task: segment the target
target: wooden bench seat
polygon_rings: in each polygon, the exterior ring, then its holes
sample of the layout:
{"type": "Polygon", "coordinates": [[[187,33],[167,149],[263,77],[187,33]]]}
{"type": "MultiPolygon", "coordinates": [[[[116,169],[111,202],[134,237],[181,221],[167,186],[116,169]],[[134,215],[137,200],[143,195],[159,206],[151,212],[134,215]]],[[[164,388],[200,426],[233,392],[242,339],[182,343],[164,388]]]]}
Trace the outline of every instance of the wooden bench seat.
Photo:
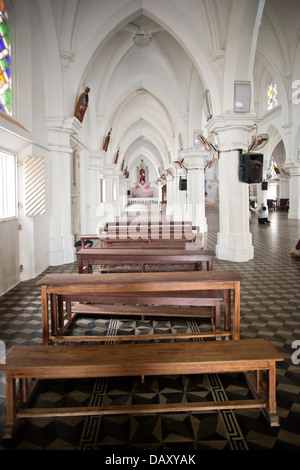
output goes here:
{"type": "MultiPolygon", "coordinates": [[[[79,317],[88,315],[93,316],[98,316],[115,315],[121,318],[139,316],[143,319],[147,317],[155,318],[156,317],[210,319],[212,327],[212,332],[200,332],[193,334],[187,332],[186,337],[219,337],[223,336],[228,337],[232,336],[230,330],[225,331],[227,323],[224,318],[224,331],[221,331],[221,303],[224,299],[224,293],[220,290],[214,291],[175,291],[168,291],[151,294],[144,292],[140,293],[136,292],[129,292],[125,294],[114,294],[104,293],[100,296],[90,294],[85,297],[81,295],[77,296],[73,294],[71,298],[73,302],[80,302],[74,304],[70,307],[68,295],[60,295],[61,302],[66,302],[67,306],[65,316],[59,315],[60,321],[56,323],[53,316],[52,319],[50,343],[88,341],[96,342],[106,340],[106,336],[93,335],[87,338],[86,336],[64,336],[79,317]]],[[[169,333],[169,336],[178,338],[178,333],[169,333]]],[[[149,335],[149,339],[161,339],[155,334],[153,338],[149,335]]],[[[119,341],[119,337],[113,337],[112,340],[119,341]]]]}
{"type": "Polygon", "coordinates": [[[101,248],[117,246],[123,246],[130,247],[134,246],[145,249],[152,248],[161,249],[161,248],[199,249],[203,248],[203,234],[199,232],[199,227],[195,226],[170,226],[166,225],[158,226],[147,225],[143,226],[135,226],[126,225],[122,226],[112,226],[101,231],[97,234],[92,234],[80,235],[82,249],[86,248],[86,241],[99,242],[101,248]]]}
{"type": "Polygon", "coordinates": [[[44,276],[37,284],[41,286],[42,308],[43,344],[47,345],[55,341],[57,336],[63,334],[67,327],[74,321],[75,315],[72,311],[72,303],[76,302],[83,303],[95,303],[111,304],[115,303],[147,305],[212,307],[216,309],[215,317],[217,326],[219,322],[220,303],[224,300],[224,333],[233,339],[239,339],[240,311],[240,284],[241,278],[239,274],[233,271],[205,271],[161,272],[145,273],[97,274],[84,275],[80,274],[54,274],[44,276]],[[233,313],[231,319],[231,297],[233,297],[233,313]]]}
{"type": "Polygon", "coordinates": [[[267,339],[252,339],[236,341],[173,342],[163,343],[129,344],[61,346],[15,346],[7,354],[6,364],[0,367],[6,371],[6,426],[5,437],[11,437],[18,418],[115,414],[159,413],[192,411],[197,412],[210,410],[260,408],[267,410],[270,425],[280,425],[276,413],[276,362],[284,359],[267,339]],[[253,400],[243,400],[190,403],[154,404],[136,405],[39,409],[24,407],[29,398],[29,388],[28,379],[35,379],[30,383],[31,387],[40,379],[56,379],[106,377],[112,377],[204,374],[215,373],[250,372],[256,372],[256,383],[251,382],[251,388],[255,395],[253,400]],[[264,395],[262,383],[263,377],[262,371],[266,371],[266,395],[264,395]],[[20,394],[16,393],[17,381],[20,385],[20,394]],[[20,402],[16,401],[19,395],[20,402]]]}
{"type": "Polygon", "coordinates": [[[184,249],[190,247],[191,250],[193,246],[196,249],[201,249],[203,246],[203,234],[196,234],[192,237],[187,237],[183,235],[179,237],[172,234],[164,237],[161,233],[159,237],[143,236],[139,236],[135,238],[129,236],[127,237],[120,237],[111,235],[107,235],[99,235],[98,239],[100,243],[100,248],[109,247],[113,246],[115,243],[117,246],[121,243],[124,246],[130,246],[135,245],[141,248],[156,248],[171,249],[177,248],[184,249]]]}
{"type": "MultiPolygon", "coordinates": [[[[105,335],[75,336],[64,335],[70,326],[78,317],[85,316],[105,316],[132,317],[139,316],[143,319],[149,317],[153,318],[158,317],[171,319],[175,318],[188,319],[192,318],[201,319],[210,319],[212,327],[212,332],[190,332],[180,333],[154,334],[126,336],[126,340],[130,341],[170,339],[170,337],[178,339],[186,338],[215,337],[227,337],[231,335],[227,332],[221,331],[220,318],[220,304],[221,298],[215,297],[214,306],[188,307],[175,306],[172,296],[158,298],[158,303],[164,303],[164,305],[144,305],[94,304],[84,304],[80,303],[76,304],[72,307],[72,312],[71,321],[66,323],[64,327],[58,330],[56,336],[51,336],[52,343],[67,342],[88,342],[119,341],[124,340],[124,336],[118,335],[109,337],[105,335]],[[169,302],[171,306],[165,305],[169,302]]],[[[213,303],[211,300],[206,303],[210,305],[213,303]]],[[[128,304],[131,299],[127,299],[128,304]]]]}
{"type": "Polygon", "coordinates": [[[141,271],[145,272],[146,266],[153,268],[158,265],[184,265],[191,266],[196,270],[202,270],[202,264],[205,263],[207,270],[213,270],[213,261],[215,254],[213,250],[178,250],[180,249],[173,250],[149,249],[145,251],[144,249],[117,248],[113,249],[91,248],[89,249],[85,248],[76,253],[78,261],[78,272],[91,274],[93,270],[93,265],[102,266],[112,266],[139,265],[141,271]]]}

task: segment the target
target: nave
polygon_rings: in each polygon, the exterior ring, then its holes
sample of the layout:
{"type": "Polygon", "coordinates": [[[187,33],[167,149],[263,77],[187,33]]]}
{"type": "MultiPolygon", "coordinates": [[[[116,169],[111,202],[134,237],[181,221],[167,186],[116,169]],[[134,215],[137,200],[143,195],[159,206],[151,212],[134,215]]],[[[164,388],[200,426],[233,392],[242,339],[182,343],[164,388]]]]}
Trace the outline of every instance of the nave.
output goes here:
{"type": "MultiPolygon", "coordinates": [[[[299,221],[288,219],[285,212],[270,212],[271,226],[259,226],[254,215],[251,225],[255,255],[253,260],[243,263],[235,263],[214,259],[214,269],[233,269],[240,273],[243,279],[241,286],[241,339],[263,337],[268,338],[286,360],[277,364],[277,411],[280,418],[280,427],[271,428],[260,410],[251,410],[193,414],[189,413],[141,416],[116,416],[28,420],[21,424],[10,444],[1,440],[0,449],[23,450],[101,450],[109,452],[137,449],[156,451],[163,450],[189,451],[204,450],[300,450],[300,364],[292,364],[293,342],[299,339],[300,302],[299,283],[300,262],[289,255],[299,238],[299,221]]],[[[152,399],[165,400],[192,399],[196,397],[217,400],[222,396],[233,397],[247,397],[248,391],[241,374],[229,376],[211,374],[203,377],[161,377],[157,379],[147,377],[143,385],[139,379],[109,379],[43,382],[37,392],[33,406],[63,404],[67,406],[108,400],[115,404],[121,404],[131,400],[136,403],[142,403],[152,399]]],[[[49,268],[36,279],[22,283],[1,297],[0,316],[0,339],[10,348],[15,345],[37,345],[42,343],[40,288],[35,283],[46,273],[77,272],[77,263],[67,265],[49,268]]],[[[104,334],[131,334],[204,329],[210,325],[192,321],[176,321],[120,319],[115,318],[100,320],[86,319],[78,322],[77,329],[88,335],[97,330],[104,334]]],[[[209,232],[205,234],[204,249],[215,249],[218,229],[218,212],[210,209],[207,214],[209,232]]],[[[1,431],[2,436],[5,413],[5,391],[4,374],[1,373],[0,391],[1,431]]]]}

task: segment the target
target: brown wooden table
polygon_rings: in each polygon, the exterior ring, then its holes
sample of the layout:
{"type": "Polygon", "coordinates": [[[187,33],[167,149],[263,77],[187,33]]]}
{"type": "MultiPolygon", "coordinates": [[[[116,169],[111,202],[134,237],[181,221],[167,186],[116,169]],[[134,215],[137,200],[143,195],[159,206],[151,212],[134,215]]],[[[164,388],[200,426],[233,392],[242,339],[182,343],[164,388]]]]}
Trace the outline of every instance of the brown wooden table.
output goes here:
{"type": "Polygon", "coordinates": [[[78,273],[84,274],[88,273],[92,273],[92,265],[103,265],[116,266],[120,265],[124,268],[124,265],[139,265],[142,272],[145,272],[145,265],[149,266],[165,264],[173,264],[182,265],[186,264],[193,265],[195,270],[202,270],[202,263],[205,262],[208,270],[213,270],[213,259],[215,255],[214,251],[206,250],[160,250],[150,249],[146,250],[140,249],[108,249],[85,248],[76,253],[78,261],[78,273]]]}
{"type": "MultiPolygon", "coordinates": [[[[240,288],[241,276],[233,270],[218,270],[212,271],[168,272],[134,273],[102,274],[91,274],[87,276],[80,274],[49,274],[43,277],[37,284],[41,286],[43,345],[51,344],[49,330],[49,316],[53,333],[57,335],[57,326],[63,328],[65,320],[63,316],[63,302],[88,302],[97,303],[109,298],[111,303],[116,302],[129,302],[130,298],[134,304],[138,298],[141,303],[153,304],[158,297],[162,303],[165,295],[173,305],[178,305],[178,298],[180,299],[181,305],[201,305],[201,293],[204,291],[208,292],[208,297],[205,297],[205,301],[214,300],[213,293],[224,291],[224,329],[233,340],[238,340],[240,336],[240,288]],[[231,293],[233,298],[232,332],[231,329],[231,293]],[[213,292],[210,300],[209,291],[213,292]],[[185,303],[181,302],[185,298],[185,303]]],[[[72,321],[70,308],[67,312],[67,321],[72,321]]]]}
{"type": "Polygon", "coordinates": [[[162,343],[130,344],[63,346],[15,346],[7,354],[6,364],[0,366],[6,373],[6,426],[4,438],[12,437],[17,419],[66,416],[128,414],[143,414],[192,411],[197,412],[230,409],[246,409],[257,408],[265,410],[271,426],[279,426],[279,420],[276,414],[276,362],[284,359],[266,338],[235,341],[175,342],[162,343]],[[256,399],[248,399],[225,401],[210,401],[134,405],[85,407],[41,408],[29,408],[25,406],[30,397],[29,384],[33,391],[37,380],[46,379],[55,379],[134,376],[207,374],[212,373],[234,373],[237,372],[247,372],[249,385],[256,399]],[[249,372],[256,374],[253,378],[249,378],[249,372]],[[263,371],[266,371],[266,381],[263,375],[263,371]],[[20,388],[17,394],[17,384],[20,388]],[[266,382],[264,387],[262,381],[266,382]]]}

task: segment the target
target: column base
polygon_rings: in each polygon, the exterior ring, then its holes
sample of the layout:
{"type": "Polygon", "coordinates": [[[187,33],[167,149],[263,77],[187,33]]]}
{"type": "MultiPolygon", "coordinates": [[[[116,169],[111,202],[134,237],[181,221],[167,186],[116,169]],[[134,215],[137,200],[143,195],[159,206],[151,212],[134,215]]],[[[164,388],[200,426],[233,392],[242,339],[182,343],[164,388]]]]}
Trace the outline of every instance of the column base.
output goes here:
{"type": "Polygon", "coordinates": [[[238,262],[245,262],[253,259],[254,255],[254,248],[252,245],[252,234],[235,235],[229,234],[224,234],[218,233],[217,237],[216,254],[217,258],[224,260],[238,262]]]}
{"type": "Polygon", "coordinates": [[[51,266],[56,266],[64,264],[73,263],[76,259],[76,251],[74,247],[74,237],[71,235],[68,236],[60,237],[50,239],[49,262],[51,266]]]}

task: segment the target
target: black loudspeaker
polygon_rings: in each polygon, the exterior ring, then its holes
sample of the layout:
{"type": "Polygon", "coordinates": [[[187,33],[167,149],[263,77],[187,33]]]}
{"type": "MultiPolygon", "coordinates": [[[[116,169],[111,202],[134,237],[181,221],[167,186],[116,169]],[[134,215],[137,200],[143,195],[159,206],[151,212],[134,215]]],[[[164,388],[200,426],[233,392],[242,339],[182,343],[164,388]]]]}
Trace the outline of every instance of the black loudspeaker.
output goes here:
{"type": "Polygon", "coordinates": [[[240,154],[239,176],[239,180],[248,184],[253,183],[258,183],[262,182],[263,166],[263,154],[255,154],[250,153],[246,154],[240,154]]]}
{"type": "Polygon", "coordinates": [[[264,190],[268,190],[268,182],[263,181],[262,184],[262,185],[261,189],[264,190]]]}
{"type": "Polygon", "coordinates": [[[184,179],[180,178],[179,183],[179,190],[187,190],[187,179],[184,179]]]}
{"type": "Polygon", "coordinates": [[[131,190],[127,190],[127,196],[130,196],[131,194],[131,190]]]}

